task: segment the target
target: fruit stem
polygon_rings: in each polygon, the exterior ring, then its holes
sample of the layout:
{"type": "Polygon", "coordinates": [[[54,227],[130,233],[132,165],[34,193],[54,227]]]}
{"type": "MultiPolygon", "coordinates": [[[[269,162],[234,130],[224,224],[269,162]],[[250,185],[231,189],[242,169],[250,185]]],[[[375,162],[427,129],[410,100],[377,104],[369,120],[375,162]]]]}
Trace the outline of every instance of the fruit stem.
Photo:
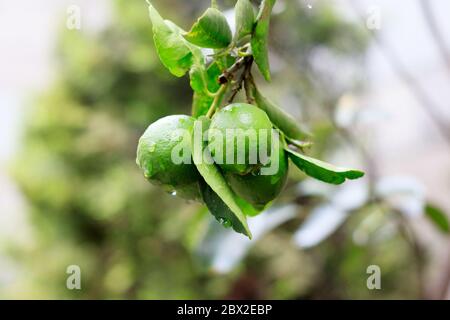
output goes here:
{"type": "MultiPolygon", "coordinates": [[[[246,60],[244,69],[240,75],[239,79],[237,80],[236,85],[233,90],[230,98],[228,102],[231,103],[234,99],[237,94],[242,88],[244,82],[244,87],[245,85],[245,79],[249,76],[251,69],[251,68],[253,61],[253,57],[251,56],[246,60]]],[[[247,102],[251,103],[248,98],[247,97],[247,102]]],[[[247,88],[246,91],[247,93],[247,88]]]]}
{"type": "Polygon", "coordinates": [[[245,76],[244,83],[245,90],[247,101],[250,104],[254,104],[255,101],[254,96],[254,92],[256,89],[256,85],[254,81],[253,77],[251,73],[251,70],[248,70],[245,76]]]}
{"type": "Polygon", "coordinates": [[[248,62],[249,58],[247,57],[240,57],[231,67],[226,70],[220,75],[218,79],[221,84],[224,84],[228,82],[233,78],[234,74],[235,73],[243,66],[248,62]]]}
{"type": "Polygon", "coordinates": [[[228,86],[228,84],[222,84],[219,89],[215,94],[214,100],[213,101],[206,115],[206,117],[211,118],[217,108],[221,103],[228,86]]]}
{"type": "Polygon", "coordinates": [[[298,148],[303,152],[306,151],[303,149],[310,148],[313,144],[313,143],[309,141],[301,141],[293,139],[286,137],[287,138],[285,139],[289,141],[289,143],[298,148]]]}

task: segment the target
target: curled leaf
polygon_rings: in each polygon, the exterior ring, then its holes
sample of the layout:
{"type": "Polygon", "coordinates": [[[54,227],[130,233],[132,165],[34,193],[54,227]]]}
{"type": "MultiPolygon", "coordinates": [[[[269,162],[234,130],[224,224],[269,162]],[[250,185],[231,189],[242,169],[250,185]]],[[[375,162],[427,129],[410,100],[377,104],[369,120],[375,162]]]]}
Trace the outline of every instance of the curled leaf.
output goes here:
{"type": "Polygon", "coordinates": [[[235,17],[236,25],[235,40],[239,40],[248,35],[252,33],[255,21],[255,17],[252,4],[251,4],[250,0],[238,0],[235,7],[235,17]]]}
{"type": "Polygon", "coordinates": [[[149,14],[153,27],[153,36],[156,49],[160,59],[164,66],[175,76],[180,77],[184,75],[191,67],[194,61],[194,57],[191,49],[182,36],[180,31],[181,29],[171,22],[163,20],[163,19],[155,8],[149,3],[149,14]]]}
{"type": "Polygon", "coordinates": [[[232,35],[231,30],[225,17],[220,11],[214,8],[208,8],[202,16],[198,19],[189,32],[184,34],[184,38],[191,43],[204,48],[211,48],[216,49],[225,48],[232,42],[232,35]]]}
{"type": "Polygon", "coordinates": [[[268,81],[271,79],[268,52],[268,36],[271,12],[276,0],[263,0],[261,4],[260,10],[256,20],[257,20],[254,32],[253,33],[251,41],[251,45],[255,61],[265,79],[268,81]]]}

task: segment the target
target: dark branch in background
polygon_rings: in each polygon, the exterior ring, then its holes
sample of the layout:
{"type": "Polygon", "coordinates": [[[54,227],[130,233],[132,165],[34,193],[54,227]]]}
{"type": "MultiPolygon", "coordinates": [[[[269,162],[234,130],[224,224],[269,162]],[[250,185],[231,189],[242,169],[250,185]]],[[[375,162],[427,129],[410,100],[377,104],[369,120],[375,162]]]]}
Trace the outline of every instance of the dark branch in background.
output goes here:
{"type": "MultiPolygon", "coordinates": [[[[437,108],[427,94],[413,77],[408,72],[401,62],[401,60],[396,54],[380,37],[375,34],[372,34],[373,38],[385,55],[393,70],[406,85],[407,85],[411,92],[418,101],[423,111],[427,114],[439,131],[449,146],[450,146],[450,125],[446,123],[441,115],[437,112],[437,108]]],[[[364,23],[364,18],[359,8],[354,0],[349,1],[352,4],[353,8],[364,23]]]]}
{"type": "Polygon", "coordinates": [[[421,8],[422,6],[424,18],[437,46],[442,59],[448,70],[448,74],[450,77],[450,54],[446,46],[444,39],[436,22],[429,0],[420,0],[421,8]]]}

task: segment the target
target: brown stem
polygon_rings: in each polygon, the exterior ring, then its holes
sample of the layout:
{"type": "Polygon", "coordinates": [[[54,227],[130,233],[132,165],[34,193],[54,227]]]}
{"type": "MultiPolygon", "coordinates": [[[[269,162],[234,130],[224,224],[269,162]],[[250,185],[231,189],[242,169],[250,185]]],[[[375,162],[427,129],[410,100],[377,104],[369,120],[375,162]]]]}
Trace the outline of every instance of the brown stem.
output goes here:
{"type": "Polygon", "coordinates": [[[255,103],[254,94],[253,95],[255,88],[256,90],[256,85],[254,81],[253,77],[251,73],[251,70],[249,69],[245,79],[244,84],[246,95],[247,101],[249,104],[253,104],[255,103]]]}
{"type": "Polygon", "coordinates": [[[244,69],[241,73],[238,80],[237,79],[236,85],[233,90],[228,102],[232,102],[239,91],[243,88],[243,83],[245,87],[246,78],[247,79],[250,72],[253,61],[253,57],[247,57],[249,58],[245,60],[245,65],[244,69]]]}
{"type": "Polygon", "coordinates": [[[241,57],[229,68],[222,73],[219,77],[219,83],[223,84],[227,83],[234,78],[235,73],[239,70],[245,65],[246,65],[250,62],[248,61],[253,61],[253,57],[241,57]]]}

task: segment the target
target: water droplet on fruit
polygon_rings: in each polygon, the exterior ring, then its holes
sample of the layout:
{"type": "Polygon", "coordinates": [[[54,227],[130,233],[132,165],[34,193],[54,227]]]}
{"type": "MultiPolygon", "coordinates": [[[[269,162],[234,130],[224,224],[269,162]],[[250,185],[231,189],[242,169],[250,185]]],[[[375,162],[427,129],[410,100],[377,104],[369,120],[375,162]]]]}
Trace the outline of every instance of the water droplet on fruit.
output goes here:
{"type": "Polygon", "coordinates": [[[226,228],[230,228],[231,226],[231,221],[225,218],[221,217],[219,219],[219,223],[223,225],[226,228]]]}
{"type": "Polygon", "coordinates": [[[147,179],[151,178],[152,172],[152,166],[150,165],[148,165],[146,169],[144,171],[144,177],[147,179]]]}
{"type": "Polygon", "coordinates": [[[165,184],[167,185],[162,185],[163,190],[168,193],[171,194],[174,192],[175,192],[175,187],[173,185],[165,184]]]}

